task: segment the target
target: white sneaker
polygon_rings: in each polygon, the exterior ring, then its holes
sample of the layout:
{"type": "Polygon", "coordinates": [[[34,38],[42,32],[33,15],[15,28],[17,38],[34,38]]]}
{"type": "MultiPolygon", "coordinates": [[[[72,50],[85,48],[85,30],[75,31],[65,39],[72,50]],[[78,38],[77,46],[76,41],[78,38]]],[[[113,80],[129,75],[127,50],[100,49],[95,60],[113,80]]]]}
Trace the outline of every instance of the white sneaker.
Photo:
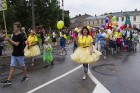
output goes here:
{"type": "Polygon", "coordinates": [[[83,79],[84,80],[86,80],[86,76],[84,74],[83,79]]]}
{"type": "Polygon", "coordinates": [[[106,56],[104,56],[104,59],[106,59],[106,56]]]}
{"type": "Polygon", "coordinates": [[[63,53],[59,54],[62,56],[63,56],[63,53]]]}

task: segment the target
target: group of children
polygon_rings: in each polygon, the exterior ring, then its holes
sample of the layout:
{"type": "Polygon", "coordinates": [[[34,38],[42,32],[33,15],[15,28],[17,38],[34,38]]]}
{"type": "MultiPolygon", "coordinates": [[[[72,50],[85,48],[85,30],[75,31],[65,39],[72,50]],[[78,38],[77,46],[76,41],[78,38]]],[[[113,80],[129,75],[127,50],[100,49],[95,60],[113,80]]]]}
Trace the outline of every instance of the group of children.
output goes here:
{"type": "MultiPolygon", "coordinates": [[[[95,47],[97,50],[102,52],[104,56],[104,59],[106,59],[107,52],[110,51],[112,55],[114,55],[121,50],[124,50],[126,52],[132,50],[136,50],[137,46],[137,45],[139,42],[140,37],[139,32],[135,30],[130,28],[125,28],[127,29],[122,30],[115,28],[111,29],[113,30],[107,29],[105,29],[101,27],[102,28],[97,29],[97,28],[90,29],[91,37],[93,38],[95,47]]],[[[74,30],[72,35],[74,43],[74,51],[77,47],[76,40],[77,40],[80,34],[80,30],[78,31],[76,31],[74,30]]]]}

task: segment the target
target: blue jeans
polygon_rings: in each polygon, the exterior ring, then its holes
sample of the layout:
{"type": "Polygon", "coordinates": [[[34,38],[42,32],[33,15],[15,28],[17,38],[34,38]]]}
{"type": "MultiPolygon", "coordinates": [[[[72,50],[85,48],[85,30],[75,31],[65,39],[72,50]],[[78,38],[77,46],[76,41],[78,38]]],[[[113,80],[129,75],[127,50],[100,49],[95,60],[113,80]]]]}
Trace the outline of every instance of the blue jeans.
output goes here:
{"type": "Polygon", "coordinates": [[[84,69],[84,73],[87,73],[88,71],[88,64],[83,64],[84,69]]]}

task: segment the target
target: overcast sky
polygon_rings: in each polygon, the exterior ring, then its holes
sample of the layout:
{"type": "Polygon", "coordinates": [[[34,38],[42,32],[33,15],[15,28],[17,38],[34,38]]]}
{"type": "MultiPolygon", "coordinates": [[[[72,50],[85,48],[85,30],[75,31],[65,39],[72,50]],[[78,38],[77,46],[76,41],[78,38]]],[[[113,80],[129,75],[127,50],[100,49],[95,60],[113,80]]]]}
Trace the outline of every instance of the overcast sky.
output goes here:
{"type": "Polygon", "coordinates": [[[121,10],[124,11],[126,10],[127,11],[133,10],[137,8],[139,11],[140,9],[140,0],[64,0],[64,8],[65,10],[69,10],[70,12],[70,16],[73,17],[76,15],[80,14],[84,14],[86,13],[92,15],[98,14],[97,15],[103,14],[107,12],[120,12],[121,10]]]}

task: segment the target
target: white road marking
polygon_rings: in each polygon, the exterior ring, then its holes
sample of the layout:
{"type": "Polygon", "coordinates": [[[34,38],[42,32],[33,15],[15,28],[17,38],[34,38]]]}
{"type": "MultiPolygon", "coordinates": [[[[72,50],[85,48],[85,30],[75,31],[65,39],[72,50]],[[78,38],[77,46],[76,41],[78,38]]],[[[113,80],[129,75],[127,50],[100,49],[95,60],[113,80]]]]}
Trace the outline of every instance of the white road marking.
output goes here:
{"type": "MultiPolygon", "coordinates": [[[[82,65],[79,66],[64,74],[56,78],[41,85],[25,93],[32,93],[50,84],[68,75],[72,73],[81,68],[82,68],[82,65]]],[[[93,93],[110,93],[98,80],[94,77],[90,70],[90,68],[88,71],[88,75],[91,79],[96,85],[95,89],[94,89],[93,93]]]]}
{"type": "Polygon", "coordinates": [[[81,68],[82,68],[82,65],[79,66],[66,73],[54,79],[43,84],[25,93],[32,93],[50,84],[68,75],[72,73],[81,68]]]}
{"type": "Polygon", "coordinates": [[[88,75],[91,79],[96,85],[95,89],[94,89],[93,93],[110,93],[98,80],[94,77],[89,68],[88,70],[88,75]]]}

